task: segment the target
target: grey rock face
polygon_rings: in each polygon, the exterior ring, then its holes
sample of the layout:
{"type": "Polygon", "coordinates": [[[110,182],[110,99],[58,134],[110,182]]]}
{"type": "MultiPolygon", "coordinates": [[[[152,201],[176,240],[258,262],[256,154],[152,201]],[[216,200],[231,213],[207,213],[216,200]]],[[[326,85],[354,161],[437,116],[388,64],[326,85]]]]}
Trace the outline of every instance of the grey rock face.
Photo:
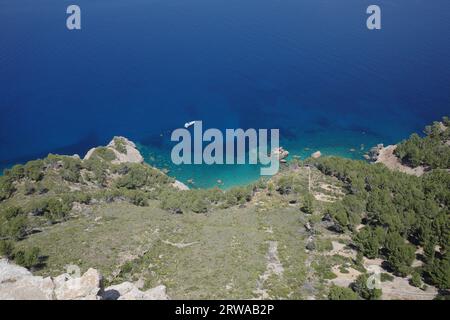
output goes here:
{"type": "Polygon", "coordinates": [[[78,277],[72,276],[68,274],[63,274],[53,278],[49,277],[45,278],[39,276],[35,276],[25,268],[21,267],[9,262],[7,259],[0,259],[0,300],[99,300],[103,299],[112,300],[165,300],[169,299],[166,293],[166,287],[163,285],[144,291],[139,290],[133,283],[126,282],[104,289],[102,283],[102,276],[97,270],[91,268],[82,275],[78,277]]]}
{"type": "Polygon", "coordinates": [[[163,284],[154,288],[144,291],[139,290],[133,283],[127,282],[123,282],[123,283],[106,288],[102,296],[106,300],[166,300],[169,298],[166,294],[166,288],[163,284]]]}

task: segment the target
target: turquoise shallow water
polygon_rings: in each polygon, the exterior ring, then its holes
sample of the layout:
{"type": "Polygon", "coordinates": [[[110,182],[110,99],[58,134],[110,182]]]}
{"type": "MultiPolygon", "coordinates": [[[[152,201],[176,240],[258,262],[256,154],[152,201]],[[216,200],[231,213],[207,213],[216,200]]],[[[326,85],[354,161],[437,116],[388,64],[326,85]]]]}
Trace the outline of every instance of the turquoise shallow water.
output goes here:
{"type": "MultiPolygon", "coordinates": [[[[143,155],[146,162],[158,168],[167,170],[169,175],[183,182],[191,188],[210,188],[216,186],[225,189],[238,185],[244,185],[255,181],[261,177],[260,172],[260,165],[252,165],[248,164],[240,165],[209,165],[203,164],[199,165],[189,164],[176,165],[172,163],[170,156],[170,148],[171,144],[160,144],[159,147],[151,146],[146,146],[138,143],[138,148],[143,155]]],[[[334,130],[320,131],[299,132],[289,132],[296,135],[289,138],[281,138],[280,145],[290,152],[288,160],[298,157],[304,160],[314,152],[319,150],[324,156],[331,155],[340,156],[353,159],[363,159],[363,155],[374,145],[380,141],[381,137],[362,131],[358,132],[352,131],[334,130]]],[[[165,137],[161,136],[161,142],[166,141],[165,137]]]]}

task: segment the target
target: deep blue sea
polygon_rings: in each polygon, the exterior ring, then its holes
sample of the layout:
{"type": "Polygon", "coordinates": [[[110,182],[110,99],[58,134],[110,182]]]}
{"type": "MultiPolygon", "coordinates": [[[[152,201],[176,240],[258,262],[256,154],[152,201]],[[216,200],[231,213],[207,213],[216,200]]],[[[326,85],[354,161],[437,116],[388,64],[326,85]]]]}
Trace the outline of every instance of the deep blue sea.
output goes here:
{"type": "Polygon", "coordinates": [[[375,143],[394,143],[422,129],[425,124],[450,114],[450,0],[115,0],[0,0],[0,168],[53,153],[83,155],[91,147],[107,143],[114,135],[123,135],[138,143],[147,161],[157,167],[170,169],[169,174],[183,181],[193,178],[196,187],[211,187],[221,178],[225,187],[255,180],[260,170],[254,166],[174,166],[170,161],[170,132],[190,120],[203,120],[204,127],[225,128],[280,128],[282,145],[294,155],[305,157],[319,149],[322,153],[358,158],[375,143]],[[366,28],[366,7],[375,3],[382,8],[382,30],[370,31],[366,28]],[[80,5],[82,13],[82,30],[70,31],[66,28],[66,9],[69,4],[80,5]]]}

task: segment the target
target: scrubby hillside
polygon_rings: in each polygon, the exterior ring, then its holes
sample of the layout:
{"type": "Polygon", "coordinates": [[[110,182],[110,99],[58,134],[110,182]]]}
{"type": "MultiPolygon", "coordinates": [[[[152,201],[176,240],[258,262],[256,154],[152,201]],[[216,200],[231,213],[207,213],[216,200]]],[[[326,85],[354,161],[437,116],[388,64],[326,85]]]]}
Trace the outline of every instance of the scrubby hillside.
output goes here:
{"type": "Polygon", "coordinates": [[[130,141],[117,137],[107,146],[91,150],[86,158],[50,155],[46,158],[13,167],[0,178],[0,249],[2,254],[44,276],[55,276],[64,272],[67,264],[79,265],[84,272],[91,267],[101,270],[108,285],[131,281],[144,290],[165,284],[169,297],[184,299],[198,298],[327,299],[432,299],[438,294],[445,296],[450,286],[449,227],[450,175],[447,168],[432,170],[419,177],[389,170],[384,165],[336,158],[309,159],[304,162],[294,160],[282,166],[282,170],[274,177],[225,191],[218,189],[180,190],[174,180],[158,170],[142,163],[130,141]],[[375,273],[382,282],[370,290],[366,284],[375,273]],[[125,157],[129,151],[134,154],[132,158],[125,157]]]}

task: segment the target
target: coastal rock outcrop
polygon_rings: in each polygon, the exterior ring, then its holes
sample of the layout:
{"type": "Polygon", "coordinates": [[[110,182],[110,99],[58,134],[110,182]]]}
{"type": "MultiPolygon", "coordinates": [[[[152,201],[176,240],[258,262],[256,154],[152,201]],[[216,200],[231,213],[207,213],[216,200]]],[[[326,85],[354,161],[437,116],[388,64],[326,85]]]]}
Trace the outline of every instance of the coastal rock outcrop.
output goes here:
{"type": "Polygon", "coordinates": [[[54,278],[48,277],[35,276],[27,269],[9,262],[7,259],[0,259],[0,300],[99,300],[103,299],[114,300],[167,300],[166,288],[163,284],[143,292],[134,285],[128,281],[105,289],[103,286],[101,274],[95,269],[91,268],[82,275],[78,277],[67,274],[63,274],[54,278]]]}
{"type": "Polygon", "coordinates": [[[382,163],[387,167],[392,170],[399,171],[408,174],[419,176],[423,175],[426,170],[425,166],[420,166],[413,168],[407,166],[403,164],[400,159],[396,156],[395,151],[398,145],[389,145],[385,147],[383,144],[378,144],[371,148],[368,153],[363,156],[367,160],[374,163],[382,163]]]}
{"type": "Polygon", "coordinates": [[[369,151],[365,156],[365,159],[375,162],[378,158],[380,154],[384,149],[384,145],[382,144],[377,144],[377,146],[372,147],[369,151]]]}
{"type": "Polygon", "coordinates": [[[398,145],[391,145],[384,147],[379,145],[375,148],[377,148],[377,156],[371,159],[376,163],[381,163],[390,169],[412,175],[419,176],[423,175],[427,169],[423,166],[419,166],[414,168],[409,167],[401,163],[400,159],[395,155],[395,151],[398,145]]]}
{"type": "MultiPolygon", "coordinates": [[[[144,163],[144,159],[134,143],[126,138],[119,136],[115,136],[109,143],[106,147],[96,147],[89,150],[86,154],[83,160],[87,160],[94,156],[95,152],[101,148],[109,150],[114,153],[114,159],[110,162],[114,164],[129,163],[144,163]]],[[[177,180],[171,184],[173,187],[179,190],[189,190],[189,187],[185,184],[177,180]]],[[[168,172],[161,171],[165,174],[168,172]]]]}
{"type": "Polygon", "coordinates": [[[320,151],[317,151],[313,153],[312,152],[311,157],[316,159],[321,157],[322,155],[320,151]]]}
{"type": "Polygon", "coordinates": [[[172,185],[173,187],[179,190],[189,190],[189,187],[187,186],[183,183],[177,180],[174,180],[176,181],[172,183],[172,185]]]}
{"type": "MultiPolygon", "coordinates": [[[[143,157],[137,149],[135,144],[131,141],[124,137],[116,136],[111,141],[105,148],[112,151],[115,155],[115,159],[110,162],[115,164],[126,163],[143,163],[144,161],[143,157]]],[[[85,156],[84,160],[90,159],[98,148],[98,147],[89,150],[85,156]]]]}
{"type": "Polygon", "coordinates": [[[285,157],[286,159],[290,153],[282,147],[277,147],[279,148],[275,148],[272,152],[271,155],[276,157],[278,158],[280,162],[285,163],[286,161],[285,157]]]}

